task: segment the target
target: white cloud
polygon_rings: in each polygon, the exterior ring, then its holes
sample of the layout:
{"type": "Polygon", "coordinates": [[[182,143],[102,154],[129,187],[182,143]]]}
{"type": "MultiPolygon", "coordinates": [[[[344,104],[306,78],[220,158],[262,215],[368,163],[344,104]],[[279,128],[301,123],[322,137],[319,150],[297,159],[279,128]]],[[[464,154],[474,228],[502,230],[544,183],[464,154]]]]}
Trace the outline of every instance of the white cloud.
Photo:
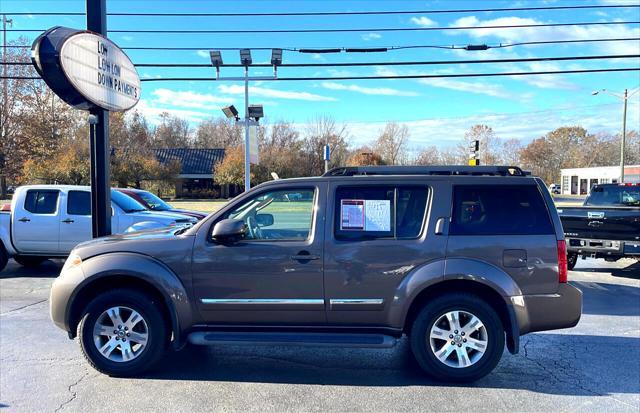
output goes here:
{"type": "Polygon", "coordinates": [[[175,91],[168,89],[161,88],[159,89],[155,89],[152,93],[154,97],[154,103],[169,105],[176,107],[211,109],[216,109],[221,105],[229,104],[233,99],[229,97],[210,95],[212,94],[204,94],[191,91],[175,91]]]}
{"type": "Polygon", "coordinates": [[[410,22],[422,27],[433,27],[439,25],[435,21],[427,17],[423,16],[419,17],[411,17],[410,22]]]}
{"type": "Polygon", "coordinates": [[[361,37],[364,41],[367,41],[379,39],[382,37],[380,34],[376,33],[365,33],[367,34],[362,34],[361,37]]]}
{"type": "Polygon", "coordinates": [[[182,118],[190,122],[197,123],[213,115],[212,111],[206,111],[206,112],[194,110],[182,109],[177,109],[169,107],[165,107],[157,106],[158,102],[155,100],[141,99],[134,108],[136,110],[143,114],[151,124],[155,124],[159,123],[160,115],[165,112],[182,118]]]}
{"type": "Polygon", "coordinates": [[[396,89],[383,87],[364,87],[353,84],[345,84],[333,82],[324,82],[320,85],[325,89],[350,91],[367,95],[390,96],[419,96],[419,93],[410,91],[404,91],[396,89]]]}
{"type": "MultiPolygon", "coordinates": [[[[272,98],[277,99],[304,100],[302,101],[336,101],[336,99],[332,97],[319,95],[307,92],[286,91],[268,88],[249,86],[249,92],[251,96],[272,98]]],[[[240,85],[219,85],[218,90],[223,93],[235,95],[244,94],[244,87],[240,85]]]]}
{"type": "Polygon", "coordinates": [[[129,42],[135,39],[133,38],[135,37],[128,35],[125,35],[121,36],[121,40],[122,39],[125,41],[129,42]]]}
{"type": "MultiPolygon", "coordinates": [[[[478,29],[464,30],[449,30],[444,32],[449,35],[467,35],[476,39],[487,41],[494,39],[502,43],[545,41],[563,39],[583,39],[606,38],[637,37],[640,35],[640,28],[634,28],[628,25],[574,26],[534,27],[500,28],[481,28],[488,26],[533,25],[544,24],[549,22],[534,19],[511,16],[485,20],[480,20],[475,16],[468,16],[457,19],[449,25],[451,26],[478,27],[478,29]]],[[[605,42],[599,43],[595,46],[603,52],[619,54],[637,54],[640,47],[639,41],[626,41],[624,42],[605,42]]]]}
{"type": "Polygon", "coordinates": [[[418,82],[422,84],[434,87],[485,95],[490,96],[507,99],[511,99],[515,96],[506,90],[501,85],[478,81],[463,81],[451,78],[429,78],[427,79],[419,79],[418,82]]]}
{"type": "Polygon", "coordinates": [[[205,50],[199,50],[195,53],[199,56],[205,58],[210,58],[210,56],[209,51],[205,50]]]}

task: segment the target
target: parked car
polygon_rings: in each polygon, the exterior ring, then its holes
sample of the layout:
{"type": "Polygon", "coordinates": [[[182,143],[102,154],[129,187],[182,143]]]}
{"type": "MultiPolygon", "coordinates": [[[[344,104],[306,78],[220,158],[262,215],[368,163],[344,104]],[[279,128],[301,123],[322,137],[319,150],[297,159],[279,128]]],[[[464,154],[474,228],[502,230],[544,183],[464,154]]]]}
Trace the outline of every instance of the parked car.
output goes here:
{"type": "Polygon", "coordinates": [[[198,211],[175,208],[151,192],[143,190],[131,188],[117,188],[116,190],[133,198],[141,204],[147,209],[153,211],[171,212],[196,218],[198,220],[203,219],[208,214],[198,211]]]}
{"type": "Polygon", "coordinates": [[[491,372],[501,358],[505,344],[511,353],[518,353],[520,336],[531,332],[576,326],[581,316],[581,292],[567,283],[565,240],[555,206],[542,180],[532,177],[516,167],[387,167],[339,168],[319,177],[276,180],[260,184],[193,226],[105,237],[81,244],[73,250],[51,290],[50,309],[54,323],[79,341],[88,362],[98,371],[115,376],[137,375],[154,364],[167,348],[178,350],[185,345],[242,344],[389,347],[406,334],[419,366],[437,378],[456,381],[473,381],[491,372]]]}
{"type": "Polygon", "coordinates": [[[552,184],[550,185],[549,186],[549,191],[553,194],[561,194],[561,189],[560,184],[552,184]]]}
{"type": "MultiPolygon", "coordinates": [[[[64,257],[79,243],[92,238],[90,188],[80,186],[32,185],[19,187],[13,197],[10,212],[0,212],[0,271],[4,268],[9,258],[13,258],[20,264],[30,266],[38,265],[49,258],[64,257]]],[[[177,214],[147,211],[143,206],[131,198],[117,191],[112,190],[112,229],[114,233],[195,223],[197,219],[177,214]]]]}
{"type": "Polygon", "coordinates": [[[622,258],[628,257],[640,259],[640,184],[603,184],[595,185],[581,207],[563,207],[558,210],[561,219],[568,245],[568,268],[573,270],[579,256],[584,257],[602,258],[608,261],[616,261],[622,258]]]}

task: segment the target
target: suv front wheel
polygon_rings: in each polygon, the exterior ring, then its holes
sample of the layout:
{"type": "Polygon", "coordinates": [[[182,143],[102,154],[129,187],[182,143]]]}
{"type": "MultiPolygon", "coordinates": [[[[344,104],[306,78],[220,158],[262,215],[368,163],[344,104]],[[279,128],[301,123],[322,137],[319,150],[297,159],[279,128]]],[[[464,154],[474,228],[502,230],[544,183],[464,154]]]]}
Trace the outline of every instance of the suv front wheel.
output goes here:
{"type": "Polygon", "coordinates": [[[81,348],[86,359],[97,370],[108,375],[125,377],[139,374],[153,365],[163,354],[168,341],[167,330],[157,304],[146,295],[134,290],[121,289],[105,293],[95,298],[87,307],[78,326],[78,335],[81,348]]]}
{"type": "Polygon", "coordinates": [[[436,378],[451,381],[474,381],[490,373],[498,363],[504,350],[505,334],[500,318],[493,308],[479,297],[471,294],[458,293],[444,295],[430,301],[418,314],[413,324],[410,340],[412,350],[421,368],[436,378]]]}

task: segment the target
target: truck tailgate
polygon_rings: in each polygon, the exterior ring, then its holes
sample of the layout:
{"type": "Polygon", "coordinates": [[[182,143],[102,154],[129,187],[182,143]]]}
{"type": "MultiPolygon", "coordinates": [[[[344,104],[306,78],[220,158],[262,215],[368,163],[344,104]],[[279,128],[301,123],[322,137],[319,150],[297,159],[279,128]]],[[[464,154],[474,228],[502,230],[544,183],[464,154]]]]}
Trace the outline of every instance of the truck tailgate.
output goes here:
{"type": "Polygon", "coordinates": [[[569,237],[602,239],[609,240],[640,240],[640,207],[564,207],[558,209],[565,235],[569,237]]]}

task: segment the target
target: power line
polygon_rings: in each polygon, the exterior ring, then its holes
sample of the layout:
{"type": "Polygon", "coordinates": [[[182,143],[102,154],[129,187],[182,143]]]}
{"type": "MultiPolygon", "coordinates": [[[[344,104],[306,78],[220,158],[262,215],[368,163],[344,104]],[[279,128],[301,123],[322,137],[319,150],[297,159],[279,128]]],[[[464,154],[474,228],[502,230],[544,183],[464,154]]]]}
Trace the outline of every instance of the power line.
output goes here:
{"type": "MultiPolygon", "coordinates": [[[[585,39],[572,39],[524,42],[508,43],[501,43],[493,45],[487,45],[488,49],[505,48],[518,46],[535,45],[581,43],[606,42],[639,41],[640,37],[628,37],[626,38],[607,38],[585,39]]],[[[318,50],[321,52],[328,50],[335,51],[336,53],[355,49],[351,47],[278,47],[248,47],[248,48],[255,51],[262,50],[271,50],[275,48],[280,48],[286,51],[297,52],[303,51],[318,50]]],[[[457,50],[466,49],[469,45],[409,45],[399,46],[380,46],[375,49],[385,49],[388,51],[410,49],[416,49],[427,48],[457,50]]],[[[188,51],[209,50],[211,46],[197,47],[174,47],[152,46],[126,46],[120,48],[124,50],[153,50],[176,51],[188,51]]],[[[227,51],[236,51],[247,47],[217,47],[216,50],[227,51]]],[[[31,45],[10,45],[4,46],[0,45],[0,47],[13,48],[31,48],[31,45]]]]}
{"type": "MultiPolygon", "coordinates": [[[[307,77],[280,77],[272,79],[265,79],[265,81],[308,81],[331,80],[374,80],[397,79],[417,79],[440,78],[490,77],[509,76],[568,74],[593,73],[602,72],[617,72],[640,71],[640,67],[635,67],[631,68],[584,69],[576,70],[543,71],[521,72],[480,73],[450,74],[436,74],[432,75],[426,74],[398,75],[381,76],[377,75],[373,76],[341,76],[333,77],[329,76],[307,77]]],[[[176,77],[174,78],[141,78],[141,82],[178,81],[214,81],[219,82],[223,80],[217,80],[211,77],[176,77]]],[[[21,80],[37,80],[42,78],[33,76],[29,77],[9,76],[0,76],[0,79],[21,80]]]]}
{"type": "MultiPolygon", "coordinates": [[[[371,62],[350,62],[328,63],[297,63],[281,64],[277,67],[340,67],[385,66],[435,65],[466,64],[518,63],[529,62],[562,61],[585,60],[616,59],[640,58],[640,54],[628,54],[626,55],[602,55],[547,57],[523,58],[493,59],[477,60],[439,60],[423,61],[371,62]]],[[[133,63],[137,67],[205,68],[213,67],[210,63],[133,63]]],[[[31,62],[6,62],[3,64],[21,66],[33,65],[31,62]]],[[[250,67],[272,67],[272,64],[267,63],[251,64],[250,67]]],[[[222,64],[218,67],[245,67],[241,64],[222,64]]]]}
{"type": "MultiPolygon", "coordinates": [[[[242,17],[249,16],[253,17],[262,16],[341,16],[364,15],[390,15],[413,14],[436,14],[459,13],[499,12],[550,10],[602,9],[623,8],[636,8],[640,7],[639,5],[622,4],[618,5],[581,5],[559,6],[520,7],[512,8],[459,9],[433,10],[370,11],[315,12],[280,12],[258,13],[241,13],[237,12],[229,13],[143,13],[117,12],[107,13],[107,16],[170,17],[242,17]]],[[[85,16],[84,12],[38,12],[34,13],[24,12],[5,13],[5,14],[15,16],[27,15],[28,16],[85,16]]]]}
{"type": "MultiPolygon", "coordinates": [[[[465,30],[500,29],[523,28],[546,27],[587,26],[617,25],[640,24],[640,21],[613,21],[611,22],[581,22],[559,23],[528,24],[510,25],[470,26],[434,27],[420,27],[366,28],[321,29],[249,29],[217,30],[185,29],[170,30],[154,29],[122,29],[108,30],[109,33],[129,33],[164,34],[235,34],[282,33],[327,33],[350,32],[392,32],[415,31],[432,31],[465,30]]],[[[43,32],[48,29],[8,29],[7,32],[43,32]]]]}

